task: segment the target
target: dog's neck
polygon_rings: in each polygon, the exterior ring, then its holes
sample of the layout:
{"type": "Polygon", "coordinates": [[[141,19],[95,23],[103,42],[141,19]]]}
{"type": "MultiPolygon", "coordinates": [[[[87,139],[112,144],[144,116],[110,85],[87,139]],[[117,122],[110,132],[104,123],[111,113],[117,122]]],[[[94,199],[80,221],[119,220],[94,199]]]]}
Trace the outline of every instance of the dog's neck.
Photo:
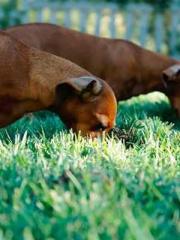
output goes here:
{"type": "Polygon", "coordinates": [[[177,60],[164,56],[160,54],[156,53],[146,50],[146,54],[142,56],[141,63],[141,72],[140,77],[142,82],[145,83],[145,91],[149,91],[148,92],[153,90],[156,91],[160,91],[164,92],[165,90],[162,77],[163,77],[163,71],[169,67],[176,64],[179,64],[180,62],[177,61],[177,60]]]}
{"type": "MultiPolygon", "coordinates": [[[[141,94],[145,94],[154,91],[159,91],[164,93],[167,94],[166,89],[163,83],[163,71],[169,67],[175,64],[180,64],[180,62],[174,59],[170,58],[167,57],[160,54],[145,50],[145,52],[140,53],[139,60],[137,59],[136,65],[138,70],[136,76],[129,79],[129,86],[128,84],[124,87],[127,88],[123,97],[124,99],[141,94]]],[[[134,73],[131,74],[134,76],[134,73]]]]}
{"type": "Polygon", "coordinates": [[[63,81],[72,77],[78,77],[84,75],[89,75],[89,73],[85,70],[69,61],[51,54],[45,52],[32,49],[31,48],[30,59],[31,68],[30,73],[30,82],[31,80],[30,89],[31,95],[33,99],[38,99],[44,106],[44,108],[47,108],[52,105],[55,99],[55,88],[63,81]]]}

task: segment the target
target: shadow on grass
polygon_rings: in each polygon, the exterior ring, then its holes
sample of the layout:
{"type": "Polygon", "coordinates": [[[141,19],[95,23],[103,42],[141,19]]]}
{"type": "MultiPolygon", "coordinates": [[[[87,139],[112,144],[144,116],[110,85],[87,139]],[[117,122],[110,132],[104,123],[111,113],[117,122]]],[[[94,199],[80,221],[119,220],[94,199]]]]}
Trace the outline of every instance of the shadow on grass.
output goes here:
{"type": "Polygon", "coordinates": [[[123,128],[124,127],[126,128],[130,123],[130,125],[136,120],[142,120],[148,118],[156,117],[160,118],[161,121],[171,123],[173,124],[173,129],[178,130],[180,130],[180,119],[178,119],[173,108],[171,106],[167,97],[163,94],[156,92],[153,93],[139,96],[140,97],[134,97],[126,101],[123,101],[119,103],[118,108],[117,125],[123,128]]]}
{"type": "MultiPolygon", "coordinates": [[[[117,126],[128,131],[136,121],[154,117],[158,117],[161,121],[165,122],[174,123],[173,128],[176,130],[180,130],[180,120],[178,120],[173,110],[170,105],[168,100],[163,94],[157,93],[150,94],[144,95],[138,97],[134,97],[126,101],[119,102],[118,109],[117,122],[117,126]]],[[[64,124],[61,121],[59,117],[52,113],[45,111],[29,114],[15,123],[7,127],[0,130],[0,139],[4,141],[14,141],[16,134],[23,136],[26,131],[28,136],[42,137],[42,134],[46,139],[52,138],[53,135],[62,131],[67,131],[64,124]]]]}
{"type": "Polygon", "coordinates": [[[14,141],[17,134],[21,137],[27,132],[27,135],[31,137],[42,138],[42,135],[43,136],[48,139],[52,138],[53,135],[62,131],[67,131],[65,126],[57,115],[47,111],[40,111],[40,112],[29,114],[12,124],[5,128],[0,129],[0,140],[7,141],[14,141]]]}

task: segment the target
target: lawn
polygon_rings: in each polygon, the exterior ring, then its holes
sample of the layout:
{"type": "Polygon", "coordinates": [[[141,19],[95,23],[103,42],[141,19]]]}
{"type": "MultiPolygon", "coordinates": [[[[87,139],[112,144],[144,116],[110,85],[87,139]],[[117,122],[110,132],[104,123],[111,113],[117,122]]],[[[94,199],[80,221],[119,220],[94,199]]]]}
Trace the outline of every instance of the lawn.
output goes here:
{"type": "Polygon", "coordinates": [[[57,117],[48,113],[39,113],[34,116],[30,115],[10,126],[0,131],[0,240],[6,240],[14,239],[21,240],[46,239],[50,240],[57,239],[83,239],[96,240],[101,239],[140,240],[163,239],[172,240],[179,239],[180,230],[179,211],[180,190],[179,186],[180,174],[180,122],[176,118],[166,98],[162,94],[155,93],[135,98],[119,103],[117,124],[127,136],[126,140],[119,140],[116,136],[106,137],[94,140],[82,138],[67,131],[57,117]]]}

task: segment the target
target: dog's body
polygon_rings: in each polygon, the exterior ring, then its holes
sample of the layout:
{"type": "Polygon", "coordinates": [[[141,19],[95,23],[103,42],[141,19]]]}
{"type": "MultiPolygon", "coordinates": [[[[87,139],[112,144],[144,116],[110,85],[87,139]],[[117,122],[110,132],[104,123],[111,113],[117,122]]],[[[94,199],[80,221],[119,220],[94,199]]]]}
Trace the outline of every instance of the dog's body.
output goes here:
{"type": "Polygon", "coordinates": [[[162,72],[167,68],[176,64],[180,64],[180,62],[176,60],[144,49],[128,41],[103,38],[96,37],[91,35],[82,33],[51,24],[42,24],[36,23],[34,24],[27,24],[20,26],[9,28],[7,32],[26,44],[68,59],[74,62],[80,66],[86,69],[93,74],[103,79],[111,86],[115,93],[117,99],[121,100],[129,98],[129,97],[154,91],[160,91],[165,93],[170,99],[173,105],[180,114],[180,106],[174,105],[173,97],[165,87],[162,81],[162,72]]]}
{"type": "Polygon", "coordinates": [[[73,128],[77,133],[80,129],[84,135],[89,134],[95,136],[102,132],[102,128],[107,131],[113,126],[116,113],[116,103],[114,95],[110,87],[103,81],[93,76],[87,71],[67,60],[45,52],[41,51],[37,49],[28,47],[21,42],[8,35],[8,34],[0,30],[0,127],[3,127],[21,117],[26,113],[46,109],[56,112],[64,121],[67,126],[73,128]]]}

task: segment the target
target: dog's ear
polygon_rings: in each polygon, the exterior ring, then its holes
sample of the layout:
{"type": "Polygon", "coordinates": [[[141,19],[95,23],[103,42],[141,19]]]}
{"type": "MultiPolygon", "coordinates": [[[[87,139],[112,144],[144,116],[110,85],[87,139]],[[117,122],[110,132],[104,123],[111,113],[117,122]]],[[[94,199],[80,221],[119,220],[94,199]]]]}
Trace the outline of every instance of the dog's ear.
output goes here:
{"type": "Polygon", "coordinates": [[[164,70],[162,75],[163,81],[166,87],[169,85],[167,84],[176,83],[180,81],[179,79],[180,75],[180,64],[178,65],[174,65],[170,67],[165,70],[164,70]]]}
{"type": "Polygon", "coordinates": [[[56,93],[57,93],[61,95],[61,99],[69,96],[73,96],[75,94],[79,95],[82,99],[86,100],[91,99],[96,96],[97,96],[101,93],[102,89],[102,83],[100,80],[93,76],[84,76],[80,77],[72,78],[62,81],[56,88],[56,93]]]}

